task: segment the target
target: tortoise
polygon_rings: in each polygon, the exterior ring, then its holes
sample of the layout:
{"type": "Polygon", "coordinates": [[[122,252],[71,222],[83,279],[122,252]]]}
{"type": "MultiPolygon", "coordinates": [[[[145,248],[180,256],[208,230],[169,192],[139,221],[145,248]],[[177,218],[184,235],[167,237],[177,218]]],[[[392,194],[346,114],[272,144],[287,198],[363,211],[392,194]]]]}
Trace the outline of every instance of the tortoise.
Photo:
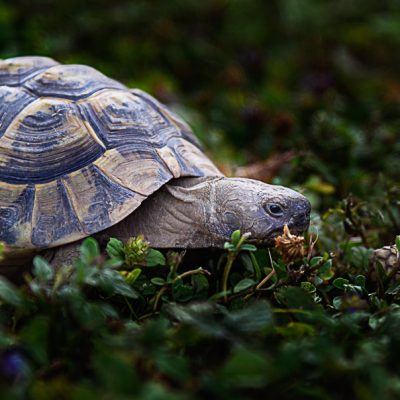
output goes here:
{"type": "Polygon", "coordinates": [[[73,253],[82,239],[95,234],[117,237],[123,240],[142,233],[154,248],[221,248],[230,237],[232,231],[238,229],[251,234],[251,241],[265,246],[288,225],[293,232],[305,231],[309,226],[310,203],[304,196],[291,189],[250,179],[225,177],[204,153],[198,141],[187,124],[173,112],[150,95],[138,89],[131,89],[86,65],[63,65],[48,57],[29,56],[0,60],[0,240],[6,243],[9,256],[5,263],[20,263],[43,249],[56,248],[52,255],[61,260],[73,253]]]}

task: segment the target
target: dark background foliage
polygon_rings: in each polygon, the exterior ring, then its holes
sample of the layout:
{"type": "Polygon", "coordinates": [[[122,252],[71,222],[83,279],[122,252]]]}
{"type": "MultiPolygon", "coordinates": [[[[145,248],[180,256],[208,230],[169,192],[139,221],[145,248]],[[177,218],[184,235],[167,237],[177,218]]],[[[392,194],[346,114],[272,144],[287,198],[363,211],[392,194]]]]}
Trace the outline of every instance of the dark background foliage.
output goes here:
{"type": "Polygon", "coordinates": [[[333,1],[319,0],[230,0],[146,0],[126,1],[91,0],[85,1],[15,0],[11,2],[0,1],[0,56],[5,57],[32,54],[46,55],[66,63],[86,63],[129,85],[142,88],[176,108],[187,118],[214,157],[223,167],[248,163],[290,150],[296,150],[296,157],[282,167],[275,181],[293,185],[300,184],[316,194],[315,205],[327,206],[351,192],[364,198],[370,197],[380,174],[386,179],[398,179],[400,166],[398,132],[400,128],[400,52],[400,4],[394,0],[333,1]]]}

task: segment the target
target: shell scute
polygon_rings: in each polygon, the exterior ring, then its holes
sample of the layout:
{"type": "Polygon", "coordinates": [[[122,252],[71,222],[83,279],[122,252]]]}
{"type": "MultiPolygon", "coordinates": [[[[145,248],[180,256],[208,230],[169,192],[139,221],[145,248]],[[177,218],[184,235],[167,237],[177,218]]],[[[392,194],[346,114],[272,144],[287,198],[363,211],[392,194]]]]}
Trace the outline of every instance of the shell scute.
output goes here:
{"type": "Polygon", "coordinates": [[[133,150],[130,146],[125,146],[118,149],[112,149],[108,151],[94,163],[97,167],[106,173],[110,177],[117,182],[135,192],[147,197],[172,178],[173,176],[163,163],[162,163],[154,150],[149,148],[145,148],[133,150]]]}
{"type": "Polygon", "coordinates": [[[35,192],[35,188],[31,186],[11,185],[4,183],[2,183],[0,191],[0,232],[1,240],[7,244],[12,246],[20,242],[30,241],[31,229],[31,221],[34,203],[35,192]]]}
{"type": "Polygon", "coordinates": [[[80,169],[96,159],[104,152],[104,148],[91,136],[75,104],[58,99],[39,99],[26,107],[10,125],[0,139],[0,181],[11,183],[19,183],[23,184],[48,182],[70,172],[80,169]]]}
{"type": "Polygon", "coordinates": [[[174,126],[161,114],[149,104],[138,97],[126,91],[104,91],[79,104],[83,113],[97,134],[106,144],[110,148],[114,148],[119,146],[129,144],[136,145],[139,143],[147,143],[157,146],[162,146],[171,136],[179,134],[174,126]]]}
{"type": "Polygon", "coordinates": [[[35,56],[37,57],[21,57],[11,58],[4,60],[0,60],[0,85],[14,86],[18,86],[22,84],[27,80],[32,78],[32,77],[48,68],[60,64],[53,59],[46,57],[35,56]]]}
{"type": "Polygon", "coordinates": [[[145,197],[133,192],[113,181],[106,175],[93,165],[91,165],[76,173],[66,176],[63,180],[65,185],[70,195],[70,198],[77,215],[86,234],[91,234],[105,229],[112,225],[121,218],[121,215],[125,215],[135,208],[143,201],[145,197]]]}
{"type": "Polygon", "coordinates": [[[18,88],[6,86],[0,86],[0,139],[8,127],[15,118],[31,103],[36,99],[36,97],[18,88]]]}
{"type": "Polygon", "coordinates": [[[126,87],[120,83],[107,77],[93,68],[82,65],[57,65],[47,69],[24,83],[24,87],[28,89],[38,96],[54,97],[77,100],[87,97],[98,91],[106,89],[117,89],[126,90],[126,87]]]}
{"type": "Polygon", "coordinates": [[[79,239],[84,233],[79,221],[75,213],[65,187],[61,180],[57,180],[41,185],[36,185],[34,208],[32,219],[32,244],[38,248],[42,248],[79,239]]]}

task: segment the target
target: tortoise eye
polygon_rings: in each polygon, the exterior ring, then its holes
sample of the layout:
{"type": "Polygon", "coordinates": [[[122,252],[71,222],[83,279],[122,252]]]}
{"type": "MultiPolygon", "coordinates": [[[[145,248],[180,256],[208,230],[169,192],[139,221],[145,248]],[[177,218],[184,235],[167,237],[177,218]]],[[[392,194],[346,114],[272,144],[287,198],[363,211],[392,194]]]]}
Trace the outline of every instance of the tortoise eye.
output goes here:
{"type": "Polygon", "coordinates": [[[266,208],[266,211],[271,215],[275,217],[279,217],[283,216],[283,209],[279,204],[273,203],[268,203],[265,208],[266,208]]]}

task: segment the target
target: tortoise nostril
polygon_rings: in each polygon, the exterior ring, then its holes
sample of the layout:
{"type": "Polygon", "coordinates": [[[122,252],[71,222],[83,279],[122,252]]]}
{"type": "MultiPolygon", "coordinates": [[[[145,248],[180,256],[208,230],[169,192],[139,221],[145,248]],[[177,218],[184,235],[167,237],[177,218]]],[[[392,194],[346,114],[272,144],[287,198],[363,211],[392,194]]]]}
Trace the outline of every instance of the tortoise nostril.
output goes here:
{"type": "Polygon", "coordinates": [[[310,222],[310,216],[308,212],[301,212],[294,216],[294,222],[296,226],[303,227],[308,227],[308,226],[310,222]]]}

